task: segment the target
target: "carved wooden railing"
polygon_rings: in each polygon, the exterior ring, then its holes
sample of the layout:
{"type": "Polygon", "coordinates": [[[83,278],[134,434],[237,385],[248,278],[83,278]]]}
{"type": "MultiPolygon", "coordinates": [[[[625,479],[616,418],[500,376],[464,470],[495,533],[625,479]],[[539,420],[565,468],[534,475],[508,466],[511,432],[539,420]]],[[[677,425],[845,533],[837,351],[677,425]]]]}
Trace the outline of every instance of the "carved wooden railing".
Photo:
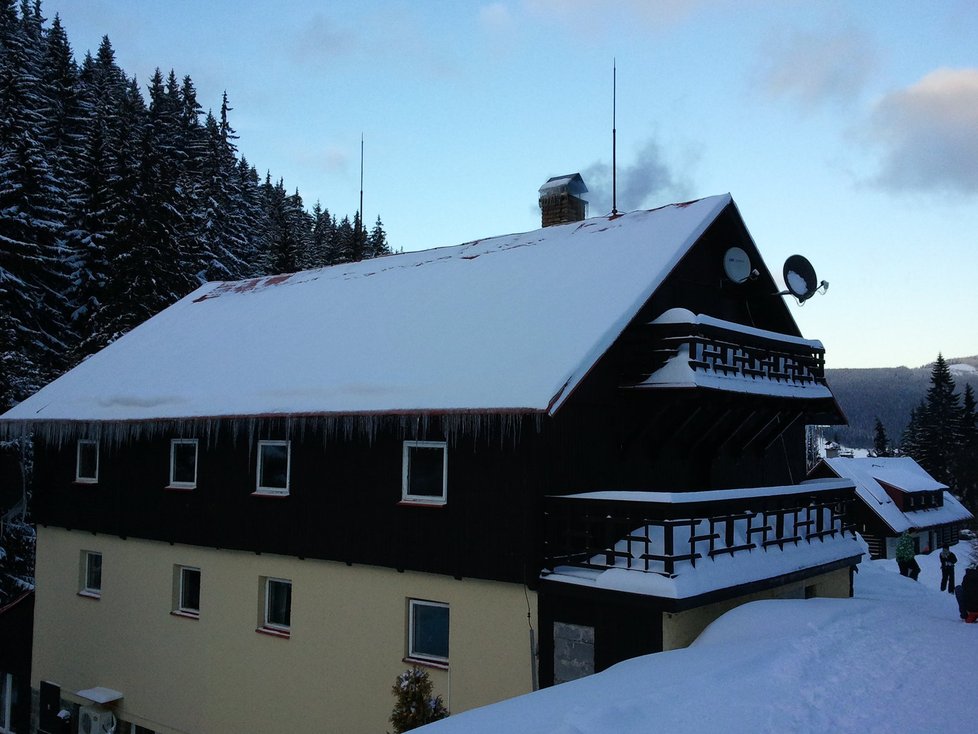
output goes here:
{"type": "Polygon", "coordinates": [[[766,380],[802,387],[824,384],[825,351],[818,342],[756,329],[716,319],[696,317],[691,321],[652,323],[637,327],[626,337],[625,384],[635,386],[643,383],[671,358],[685,358],[692,370],[723,377],[740,377],[752,380],[766,380]]]}
{"type": "Polygon", "coordinates": [[[818,542],[853,532],[846,519],[847,506],[853,497],[852,487],[837,484],[824,487],[810,488],[800,484],[796,493],[778,487],[779,494],[765,496],[759,491],[730,490],[731,499],[717,499],[718,492],[692,492],[685,496],[656,493],[635,493],[636,500],[618,498],[627,494],[595,493],[545,499],[545,569],[552,570],[562,565],[601,570],[614,567],[660,574],[670,578],[676,576],[677,564],[688,561],[692,567],[716,556],[748,553],[818,542]],[[709,500],[698,499],[708,494],[709,500]]]}

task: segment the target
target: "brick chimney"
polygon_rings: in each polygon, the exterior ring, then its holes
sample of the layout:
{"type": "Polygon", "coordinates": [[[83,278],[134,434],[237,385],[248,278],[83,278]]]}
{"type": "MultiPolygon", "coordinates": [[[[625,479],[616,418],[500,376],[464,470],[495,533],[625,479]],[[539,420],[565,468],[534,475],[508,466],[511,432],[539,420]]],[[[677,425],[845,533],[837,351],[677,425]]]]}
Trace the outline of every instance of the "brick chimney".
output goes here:
{"type": "Polygon", "coordinates": [[[588,191],[579,172],[578,173],[550,178],[539,190],[539,202],[543,227],[585,220],[587,203],[582,196],[588,191]]]}

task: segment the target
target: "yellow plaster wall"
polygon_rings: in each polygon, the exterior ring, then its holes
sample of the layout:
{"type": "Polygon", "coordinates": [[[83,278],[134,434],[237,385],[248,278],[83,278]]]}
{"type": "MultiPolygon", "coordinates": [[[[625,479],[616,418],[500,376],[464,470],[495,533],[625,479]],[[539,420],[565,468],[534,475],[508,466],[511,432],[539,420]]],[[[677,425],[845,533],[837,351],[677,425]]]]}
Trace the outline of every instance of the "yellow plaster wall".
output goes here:
{"type": "Polygon", "coordinates": [[[179,732],[384,732],[394,700],[390,690],[397,675],[409,666],[404,662],[408,597],[450,604],[450,670],[430,669],[431,679],[454,713],[530,691],[532,680],[527,602],[535,630],[536,597],[518,585],[448,577],[271,555],[201,548],[42,527],[38,529],[37,576],[33,686],[45,679],[60,684],[64,694],[95,686],[114,688],[125,693],[116,715],[167,734],[179,732]],[[258,633],[260,580],[265,575],[293,580],[291,638],[282,639],[258,633]],[[195,566],[201,568],[201,616],[197,621],[171,615],[174,565],[195,566]],[[78,596],[81,550],[103,553],[102,594],[98,601],[78,596]]]}
{"type": "Polygon", "coordinates": [[[667,613],[663,614],[663,651],[685,647],[691,644],[707,626],[728,611],[742,604],[758,600],[804,598],[805,587],[815,586],[815,597],[846,598],[850,596],[849,568],[842,568],[813,578],[765,591],[747,595],[672,614],[667,613]]]}

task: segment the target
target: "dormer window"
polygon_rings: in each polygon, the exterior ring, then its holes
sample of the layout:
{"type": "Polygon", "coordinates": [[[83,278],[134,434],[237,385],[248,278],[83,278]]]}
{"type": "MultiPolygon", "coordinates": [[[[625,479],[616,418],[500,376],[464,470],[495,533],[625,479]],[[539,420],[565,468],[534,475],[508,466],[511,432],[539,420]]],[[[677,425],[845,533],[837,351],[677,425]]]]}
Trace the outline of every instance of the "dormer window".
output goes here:
{"type": "Polygon", "coordinates": [[[290,467],[290,441],[267,441],[259,441],[257,465],[257,484],[255,494],[274,495],[289,495],[290,467]]]}
{"type": "Polygon", "coordinates": [[[196,439],[172,439],[171,445],[169,488],[192,489],[196,487],[197,477],[197,467],[198,443],[196,439]]]}
{"type": "Polygon", "coordinates": [[[80,439],[77,443],[76,462],[76,472],[75,481],[81,483],[98,483],[99,458],[99,449],[97,441],[93,440],[80,439]]]}

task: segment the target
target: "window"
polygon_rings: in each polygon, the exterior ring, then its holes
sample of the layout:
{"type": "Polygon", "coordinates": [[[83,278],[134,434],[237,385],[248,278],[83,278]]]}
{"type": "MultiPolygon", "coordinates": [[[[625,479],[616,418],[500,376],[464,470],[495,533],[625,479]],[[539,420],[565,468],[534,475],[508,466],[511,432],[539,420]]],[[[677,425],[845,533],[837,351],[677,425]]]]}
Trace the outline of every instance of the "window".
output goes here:
{"type": "Polygon", "coordinates": [[[259,441],[258,452],[257,481],[256,494],[288,495],[289,491],[290,457],[290,445],[288,441],[259,441]]]}
{"type": "Polygon", "coordinates": [[[199,568],[183,566],[175,566],[174,582],[175,600],[173,612],[186,616],[198,617],[200,612],[200,595],[201,573],[199,568]]]}
{"type": "Polygon", "coordinates": [[[81,558],[81,575],[80,594],[97,598],[101,596],[102,566],[102,554],[98,552],[88,551],[82,551],[81,558]]]}
{"type": "Polygon", "coordinates": [[[408,657],[415,660],[447,664],[449,653],[449,605],[442,603],[410,599],[409,603],[408,646],[408,657]]]}
{"type": "Polygon", "coordinates": [[[198,444],[196,439],[172,439],[171,443],[170,472],[169,487],[192,489],[196,487],[197,477],[197,466],[198,444]]]}
{"type": "Polygon", "coordinates": [[[289,633],[291,625],[291,614],[292,584],[290,580],[274,578],[265,578],[262,620],[262,627],[273,631],[289,633]]]}
{"type": "Polygon", "coordinates": [[[445,504],[447,500],[447,447],[445,442],[413,441],[405,441],[403,447],[402,501],[430,504],[445,504]]]}
{"type": "Polygon", "coordinates": [[[99,458],[98,443],[93,440],[78,440],[77,445],[76,468],[76,474],[75,481],[85,483],[96,483],[98,480],[99,458]]]}

